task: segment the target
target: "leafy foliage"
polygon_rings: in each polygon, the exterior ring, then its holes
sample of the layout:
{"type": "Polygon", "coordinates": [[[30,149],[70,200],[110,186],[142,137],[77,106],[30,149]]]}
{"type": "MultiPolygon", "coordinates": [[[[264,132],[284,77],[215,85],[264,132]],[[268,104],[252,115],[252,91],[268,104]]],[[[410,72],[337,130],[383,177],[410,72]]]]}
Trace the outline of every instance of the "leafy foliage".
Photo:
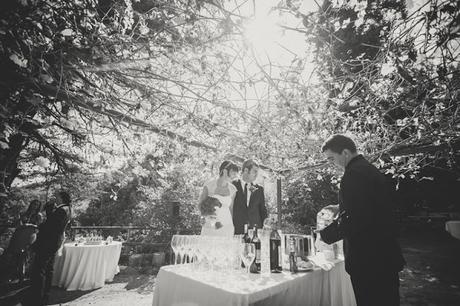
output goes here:
{"type": "Polygon", "coordinates": [[[316,217],[318,212],[325,206],[338,204],[337,185],[337,179],[333,174],[326,170],[319,170],[300,177],[297,173],[288,179],[285,197],[286,199],[283,203],[282,208],[283,226],[287,225],[287,230],[304,232],[308,234],[309,230],[308,226],[316,225],[316,217]],[[294,225],[294,228],[288,227],[294,225]]]}
{"type": "Polygon", "coordinates": [[[203,170],[203,164],[197,163],[197,160],[185,154],[179,158],[173,153],[176,148],[172,146],[168,151],[163,151],[161,155],[153,154],[148,154],[140,164],[137,160],[130,160],[122,169],[114,171],[102,179],[97,189],[102,191],[89,204],[85,211],[77,218],[82,225],[127,225],[131,224],[137,226],[151,227],[156,238],[168,236],[178,230],[195,231],[200,228],[200,222],[199,213],[196,201],[199,190],[196,186],[202,185],[207,176],[212,175],[203,170]],[[174,216],[173,206],[176,201],[179,206],[179,214],[174,216]]]}
{"type": "Polygon", "coordinates": [[[324,129],[336,132],[350,132],[355,134],[362,150],[373,157],[379,166],[396,178],[417,178],[421,167],[433,165],[459,173],[459,135],[457,94],[459,89],[458,74],[458,19],[459,9],[457,1],[431,1],[408,15],[404,1],[326,1],[317,13],[311,13],[303,17],[304,25],[311,30],[308,36],[315,45],[320,77],[328,94],[324,129]]]}
{"type": "MultiPolygon", "coordinates": [[[[306,40],[305,48],[294,50],[281,39],[261,52],[246,34],[247,25],[254,19],[256,1],[206,1],[94,0],[72,1],[27,0],[2,2],[0,12],[0,62],[3,68],[0,81],[0,179],[1,215],[18,204],[11,193],[11,185],[23,190],[38,188],[44,193],[64,186],[71,189],[77,203],[91,204],[81,220],[87,224],[118,223],[150,224],[159,228],[173,228],[175,220],[169,221],[168,202],[192,203],[205,174],[199,170],[228,153],[254,158],[278,170],[309,171],[304,178],[288,182],[287,190],[293,204],[286,207],[287,219],[308,225],[318,203],[331,204],[318,190],[330,193],[331,187],[322,179],[317,179],[310,167],[323,162],[319,149],[320,142],[334,132],[352,132],[365,153],[386,173],[398,179],[421,179],[421,167],[429,165],[459,174],[458,67],[458,3],[452,0],[434,1],[412,11],[401,0],[383,1],[327,0],[313,13],[300,13],[300,0],[276,2],[267,13],[277,17],[284,35],[295,33],[295,42],[306,40]]],[[[192,229],[197,223],[195,206],[183,205],[185,227],[192,229]]]]}

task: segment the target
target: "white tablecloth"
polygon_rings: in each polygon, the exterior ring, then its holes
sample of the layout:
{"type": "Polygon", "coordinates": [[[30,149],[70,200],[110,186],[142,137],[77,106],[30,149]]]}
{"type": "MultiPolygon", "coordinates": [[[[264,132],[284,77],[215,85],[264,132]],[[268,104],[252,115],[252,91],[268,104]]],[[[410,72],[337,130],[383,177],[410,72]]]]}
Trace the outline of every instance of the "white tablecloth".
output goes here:
{"type": "Polygon", "coordinates": [[[55,286],[62,287],[69,291],[74,290],[88,290],[102,287],[106,281],[112,281],[114,276],[119,272],[118,262],[120,257],[122,242],[112,242],[111,244],[91,245],[79,245],[77,246],[73,243],[68,243],[64,245],[62,256],[56,256],[54,267],[53,282],[51,283],[55,286]]]}
{"type": "Polygon", "coordinates": [[[153,306],[212,306],[219,305],[246,306],[250,305],[265,306],[286,305],[293,306],[297,305],[324,306],[352,306],[356,305],[355,299],[350,279],[344,268],[344,261],[337,261],[335,267],[328,271],[317,269],[313,271],[294,274],[287,272],[279,274],[248,274],[236,272],[232,273],[192,271],[187,265],[166,266],[162,267],[157,276],[153,299],[153,306]]]}
{"type": "Polygon", "coordinates": [[[446,231],[447,231],[454,237],[458,239],[460,239],[460,221],[447,221],[445,225],[446,225],[446,231]]]}

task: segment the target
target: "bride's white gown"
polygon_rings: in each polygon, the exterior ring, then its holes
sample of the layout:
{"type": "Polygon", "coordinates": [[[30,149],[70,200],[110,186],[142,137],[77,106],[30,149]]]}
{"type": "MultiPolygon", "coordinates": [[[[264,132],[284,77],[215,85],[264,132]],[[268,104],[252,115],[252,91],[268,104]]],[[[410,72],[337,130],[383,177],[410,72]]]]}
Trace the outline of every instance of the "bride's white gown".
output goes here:
{"type": "Polygon", "coordinates": [[[212,181],[206,184],[208,191],[208,196],[213,197],[217,199],[222,203],[222,207],[216,207],[216,215],[211,217],[205,217],[206,221],[204,225],[202,226],[201,235],[214,236],[234,236],[234,229],[230,207],[231,206],[233,197],[236,191],[236,189],[233,184],[229,184],[230,194],[226,196],[215,194],[216,185],[216,181],[212,181]],[[215,228],[215,222],[220,222],[223,226],[218,229],[215,228]]]}

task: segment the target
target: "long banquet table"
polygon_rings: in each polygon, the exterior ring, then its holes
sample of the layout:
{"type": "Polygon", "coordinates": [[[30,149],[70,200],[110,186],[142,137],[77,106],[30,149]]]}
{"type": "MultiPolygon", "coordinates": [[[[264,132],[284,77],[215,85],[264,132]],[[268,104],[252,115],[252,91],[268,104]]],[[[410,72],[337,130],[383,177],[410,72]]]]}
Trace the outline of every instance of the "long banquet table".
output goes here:
{"type": "Polygon", "coordinates": [[[65,243],[62,256],[57,256],[55,261],[52,285],[62,287],[69,291],[74,290],[89,290],[103,287],[106,281],[112,281],[114,277],[119,271],[118,262],[120,257],[122,242],[113,242],[107,245],[105,243],[98,245],[75,245],[75,243],[65,243]]]}
{"type": "Polygon", "coordinates": [[[162,267],[157,276],[153,299],[153,306],[193,306],[197,305],[210,306],[220,305],[245,306],[251,305],[264,306],[286,305],[293,306],[297,305],[324,306],[352,306],[356,305],[355,299],[350,279],[344,268],[344,261],[336,260],[335,265],[329,272],[317,268],[309,272],[300,272],[296,274],[285,272],[278,274],[247,274],[239,272],[195,271],[186,265],[166,266],[162,267]]]}

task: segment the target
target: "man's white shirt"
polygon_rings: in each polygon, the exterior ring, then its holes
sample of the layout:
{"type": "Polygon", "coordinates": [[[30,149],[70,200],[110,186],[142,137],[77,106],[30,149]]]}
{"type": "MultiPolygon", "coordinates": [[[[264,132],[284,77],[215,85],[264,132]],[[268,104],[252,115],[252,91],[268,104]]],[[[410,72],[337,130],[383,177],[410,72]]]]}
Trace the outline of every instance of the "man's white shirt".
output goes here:
{"type": "Polygon", "coordinates": [[[245,189],[245,185],[247,184],[247,191],[246,204],[248,208],[250,200],[251,194],[251,189],[250,191],[252,184],[252,183],[245,182],[242,178],[241,181],[241,182],[243,193],[245,189]]]}

